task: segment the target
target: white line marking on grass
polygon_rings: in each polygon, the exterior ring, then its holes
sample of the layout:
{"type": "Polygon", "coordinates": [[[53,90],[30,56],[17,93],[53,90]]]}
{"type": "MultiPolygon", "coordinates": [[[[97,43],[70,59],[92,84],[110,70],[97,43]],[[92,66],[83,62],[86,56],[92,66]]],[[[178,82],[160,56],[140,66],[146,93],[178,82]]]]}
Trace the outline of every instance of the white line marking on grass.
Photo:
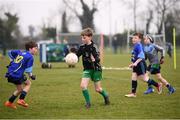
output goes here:
{"type": "Polygon", "coordinates": [[[127,67],[104,67],[103,65],[102,69],[105,70],[131,70],[131,68],[127,67]]]}

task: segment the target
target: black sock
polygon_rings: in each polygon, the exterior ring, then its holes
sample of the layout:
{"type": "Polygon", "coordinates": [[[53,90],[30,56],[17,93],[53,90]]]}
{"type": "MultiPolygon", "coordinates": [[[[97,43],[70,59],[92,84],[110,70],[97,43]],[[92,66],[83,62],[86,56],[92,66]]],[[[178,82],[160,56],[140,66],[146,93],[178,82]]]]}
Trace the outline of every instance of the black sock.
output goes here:
{"type": "Polygon", "coordinates": [[[137,81],[133,80],[132,81],[132,93],[136,93],[137,83],[137,81]]]}
{"type": "Polygon", "coordinates": [[[148,86],[152,85],[156,87],[158,87],[158,83],[153,80],[154,79],[150,79],[147,81],[148,85],[148,86]]]}
{"type": "Polygon", "coordinates": [[[13,95],[9,98],[9,102],[13,103],[14,101],[17,97],[18,96],[13,95]]]}
{"type": "Polygon", "coordinates": [[[22,91],[20,96],[19,99],[24,99],[27,93],[26,91],[22,91]]]}

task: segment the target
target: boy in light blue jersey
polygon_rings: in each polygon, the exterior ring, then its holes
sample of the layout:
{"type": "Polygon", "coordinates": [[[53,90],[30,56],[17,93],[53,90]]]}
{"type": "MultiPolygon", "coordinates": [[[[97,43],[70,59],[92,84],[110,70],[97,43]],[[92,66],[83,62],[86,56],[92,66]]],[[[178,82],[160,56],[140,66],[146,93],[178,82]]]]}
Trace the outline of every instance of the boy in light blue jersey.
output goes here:
{"type": "Polygon", "coordinates": [[[25,71],[28,75],[30,79],[35,80],[36,77],[32,73],[34,59],[33,56],[34,55],[36,54],[38,49],[37,50],[37,45],[36,43],[31,41],[32,42],[28,42],[25,44],[26,50],[27,51],[13,50],[8,52],[9,58],[10,56],[11,61],[8,67],[8,70],[5,76],[7,78],[8,82],[15,84],[16,88],[16,89],[12,95],[9,99],[9,100],[5,102],[5,106],[8,107],[15,109],[17,109],[17,108],[13,103],[18,96],[19,95],[20,95],[19,99],[16,103],[24,107],[28,107],[28,104],[24,101],[25,97],[31,86],[31,82],[29,79],[28,80],[24,74],[25,71]],[[24,88],[23,86],[24,83],[24,88]]]}
{"type": "MultiPolygon", "coordinates": [[[[161,67],[161,66],[159,65],[164,63],[165,50],[161,47],[155,44],[154,45],[154,41],[153,39],[150,35],[146,35],[144,39],[144,45],[145,43],[144,50],[146,57],[149,61],[150,65],[148,66],[148,70],[150,74],[155,75],[156,75],[157,79],[161,81],[168,89],[169,90],[169,94],[171,94],[175,92],[175,89],[168,83],[166,79],[163,78],[160,71],[161,67]],[[158,51],[159,52],[161,53],[161,57],[159,61],[158,51]]],[[[153,86],[148,86],[148,88],[144,93],[144,94],[148,94],[153,92],[155,90],[151,87],[153,86]]]]}
{"type": "Polygon", "coordinates": [[[147,67],[145,61],[145,57],[143,49],[141,42],[142,38],[143,40],[143,35],[140,33],[136,33],[133,35],[132,42],[134,44],[132,52],[132,56],[131,61],[132,63],[128,66],[133,69],[132,74],[132,78],[131,76],[132,82],[132,90],[130,94],[125,95],[125,97],[136,97],[137,80],[139,78],[143,79],[144,81],[148,83],[148,85],[155,85],[153,86],[157,87],[158,92],[160,92],[162,87],[162,85],[149,78],[148,74],[146,74],[146,69],[147,67]]]}

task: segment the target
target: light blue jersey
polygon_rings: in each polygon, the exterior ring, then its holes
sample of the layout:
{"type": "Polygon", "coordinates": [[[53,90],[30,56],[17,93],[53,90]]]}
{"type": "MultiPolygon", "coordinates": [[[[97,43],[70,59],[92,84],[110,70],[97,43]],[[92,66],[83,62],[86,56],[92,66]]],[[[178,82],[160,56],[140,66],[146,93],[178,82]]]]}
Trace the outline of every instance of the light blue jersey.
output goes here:
{"type": "Polygon", "coordinates": [[[144,46],[144,51],[146,56],[150,63],[151,64],[160,64],[158,56],[158,52],[161,52],[161,57],[164,57],[165,53],[164,49],[162,48],[164,47],[161,47],[155,44],[151,43],[144,46]]]}

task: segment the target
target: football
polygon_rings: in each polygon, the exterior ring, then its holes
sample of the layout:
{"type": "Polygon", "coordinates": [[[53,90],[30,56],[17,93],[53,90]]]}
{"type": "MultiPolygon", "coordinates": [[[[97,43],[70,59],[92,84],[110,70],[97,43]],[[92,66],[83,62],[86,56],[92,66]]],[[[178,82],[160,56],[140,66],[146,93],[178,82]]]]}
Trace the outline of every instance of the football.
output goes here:
{"type": "Polygon", "coordinates": [[[65,58],[65,62],[69,65],[74,65],[78,62],[78,58],[76,54],[74,53],[71,53],[67,54],[65,58]]]}

